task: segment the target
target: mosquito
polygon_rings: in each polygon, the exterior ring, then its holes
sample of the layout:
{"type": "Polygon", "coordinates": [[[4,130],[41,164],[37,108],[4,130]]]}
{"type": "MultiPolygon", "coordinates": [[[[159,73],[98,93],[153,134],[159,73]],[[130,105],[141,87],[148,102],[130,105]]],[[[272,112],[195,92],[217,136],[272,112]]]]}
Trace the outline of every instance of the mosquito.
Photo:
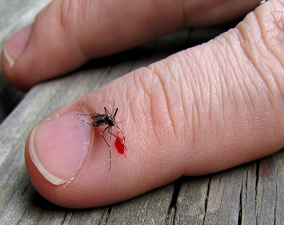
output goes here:
{"type": "Polygon", "coordinates": [[[90,123],[78,117],[73,115],[73,117],[83,122],[92,127],[95,127],[106,126],[106,128],[100,134],[103,139],[107,145],[109,149],[110,159],[110,164],[109,171],[111,168],[111,163],[112,157],[111,152],[111,148],[109,144],[104,136],[104,134],[107,130],[110,135],[110,141],[112,136],[118,140],[124,147],[126,151],[127,149],[123,142],[119,139],[117,139],[117,136],[113,133],[112,132],[112,127],[116,127],[122,135],[125,140],[124,135],[121,129],[116,123],[116,121],[115,121],[118,110],[118,108],[117,107],[114,113],[115,114],[112,114],[108,111],[106,107],[104,107],[104,109],[105,113],[103,114],[96,113],[86,114],[75,114],[78,115],[90,116],[92,123],[90,123]]]}

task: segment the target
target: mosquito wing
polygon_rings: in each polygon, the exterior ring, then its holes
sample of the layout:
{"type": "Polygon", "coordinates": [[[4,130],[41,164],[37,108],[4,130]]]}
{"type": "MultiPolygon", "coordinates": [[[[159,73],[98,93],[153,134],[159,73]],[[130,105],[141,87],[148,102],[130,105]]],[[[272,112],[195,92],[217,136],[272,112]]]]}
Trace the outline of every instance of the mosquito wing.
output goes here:
{"type": "Polygon", "coordinates": [[[93,116],[91,116],[92,123],[93,121],[93,126],[98,126],[96,127],[101,126],[102,126],[107,124],[106,117],[106,115],[104,114],[97,114],[93,116]]]}

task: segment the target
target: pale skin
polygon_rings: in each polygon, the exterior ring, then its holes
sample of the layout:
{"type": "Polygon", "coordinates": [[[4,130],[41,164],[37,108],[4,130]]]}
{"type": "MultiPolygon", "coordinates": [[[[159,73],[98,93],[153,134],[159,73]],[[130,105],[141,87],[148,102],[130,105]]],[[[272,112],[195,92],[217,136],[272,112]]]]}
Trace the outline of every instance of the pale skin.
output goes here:
{"type": "MultiPolygon", "coordinates": [[[[284,1],[272,0],[258,6],[259,1],[193,1],[138,1],[130,5],[121,0],[116,4],[106,1],[88,1],[75,7],[70,1],[53,1],[38,17],[32,27],[18,35],[18,39],[24,38],[31,32],[26,46],[7,43],[10,59],[2,55],[2,69],[8,80],[17,88],[26,89],[43,80],[57,76],[76,68],[91,59],[118,52],[186,26],[207,25],[217,24],[245,15],[253,9],[237,27],[203,45],[180,52],[156,63],[132,72],[89,94],[53,112],[48,118],[56,122],[55,118],[76,111],[82,111],[82,106],[92,112],[105,107],[110,110],[115,97],[115,106],[119,109],[117,117],[126,119],[119,125],[126,137],[127,157],[122,157],[114,154],[112,169],[108,172],[108,163],[103,155],[109,153],[103,140],[89,126],[87,131],[94,136],[91,147],[79,170],[70,181],[58,183],[42,174],[31,157],[31,145],[37,147],[46,145],[40,135],[28,138],[25,153],[27,170],[31,180],[36,188],[45,198],[54,203],[66,207],[96,207],[126,200],[173,181],[182,176],[202,175],[224,170],[274,153],[284,147],[284,67],[283,47],[284,1]],[[128,7],[125,14],[117,13],[122,6],[128,7]],[[65,61],[70,55],[77,56],[65,61]],[[50,43],[47,47],[41,43],[50,43]],[[57,45],[62,46],[59,51],[57,45]],[[38,66],[32,67],[35,62],[38,66]]],[[[64,149],[64,141],[59,143],[64,149]]]]}

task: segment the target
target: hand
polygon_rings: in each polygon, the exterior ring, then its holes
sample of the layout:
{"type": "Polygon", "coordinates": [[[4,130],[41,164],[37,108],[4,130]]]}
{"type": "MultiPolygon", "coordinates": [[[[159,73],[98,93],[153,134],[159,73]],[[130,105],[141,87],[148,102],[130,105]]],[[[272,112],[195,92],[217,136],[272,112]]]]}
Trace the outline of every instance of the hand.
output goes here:
{"type": "MultiPolygon", "coordinates": [[[[28,138],[25,152],[27,169],[33,184],[44,197],[56,204],[67,207],[95,207],[125,200],[170,182],[182,176],[206,174],[226,169],[274,153],[284,146],[283,134],[284,130],[283,71],[283,18],[284,1],[270,0],[251,13],[235,28],[203,45],[183,51],[148,67],[139,69],[116,80],[94,92],[53,112],[48,118],[33,130],[28,138]],[[113,98],[118,111],[116,119],[124,121],[119,125],[126,137],[127,152],[125,157],[115,153],[114,140],[110,141],[112,152],[112,167],[109,172],[109,162],[106,144],[100,135],[103,127],[93,128],[71,115],[80,113],[93,112],[103,113],[103,106],[111,111],[114,107],[113,98]]],[[[187,5],[181,5],[186,1],[151,2],[140,1],[131,6],[127,3],[113,4],[106,1],[85,1],[87,5],[73,1],[55,1],[40,14],[33,25],[14,36],[6,45],[6,58],[2,56],[2,66],[8,80],[17,87],[26,89],[37,82],[67,72],[92,58],[114,53],[167,33],[184,26],[203,25],[223,22],[241,15],[257,5],[258,1],[226,1],[222,4],[215,5],[215,1],[187,1],[187,5]],[[70,59],[68,55],[74,55],[78,58],[70,59]],[[24,39],[28,40],[26,44],[21,43],[24,39]]],[[[79,116],[82,120],[91,122],[88,116],[79,116]]]]}

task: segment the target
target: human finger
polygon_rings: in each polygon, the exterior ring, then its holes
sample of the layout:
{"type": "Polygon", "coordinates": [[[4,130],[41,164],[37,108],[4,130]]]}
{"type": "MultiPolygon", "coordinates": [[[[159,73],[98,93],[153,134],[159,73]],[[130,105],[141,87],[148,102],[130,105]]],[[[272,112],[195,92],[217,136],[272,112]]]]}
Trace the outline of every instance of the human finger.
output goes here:
{"type": "Polygon", "coordinates": [[[234,0],[228,1],[221,1],[217,0],[211,1],[169,1],[145,1],[141,0],[130,3],[124,0],[117,1],[115,4],[111,1],[88,0],[83,1],[55,0],[38,15],[34,23],[15,34],[6,44],[2,54],[1,61],[3,73],[11,84],[22,90],[26,90],[34,84],[66,73],[76,68],[85,63],[92,58],[102,57],[128,49],[142,43],[166,34],[185,26],[210,25],[227,21],[244,15],[251,10],[257,5],[258,0],[241,1],[234,0]]]}

